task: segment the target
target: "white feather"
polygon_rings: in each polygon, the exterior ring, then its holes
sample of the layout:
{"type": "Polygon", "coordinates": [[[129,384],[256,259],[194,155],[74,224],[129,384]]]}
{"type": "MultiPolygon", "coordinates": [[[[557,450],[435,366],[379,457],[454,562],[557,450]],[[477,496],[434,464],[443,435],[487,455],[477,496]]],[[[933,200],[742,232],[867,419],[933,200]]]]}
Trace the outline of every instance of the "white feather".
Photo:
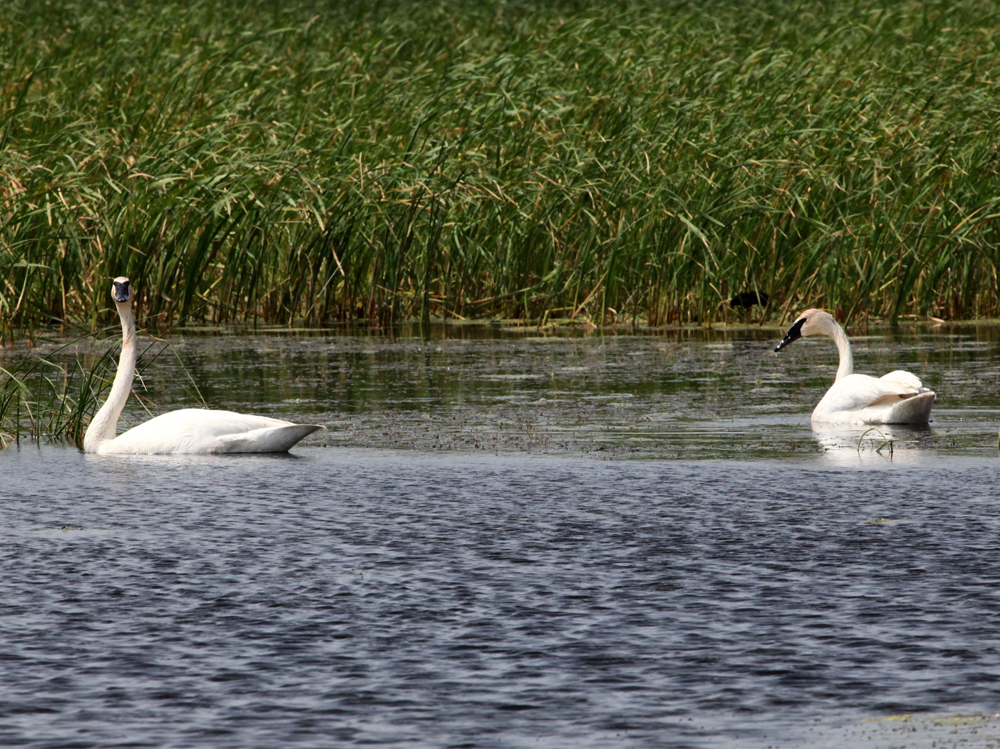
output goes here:
{"type": "Polygon", "coordinates": [[[922,424],[928,422],[936,394],[923,386],[921,380],[911,373],[897,370],[879,378],[853,373],[853,358],[849,341],[841,326],[825,311],[812,309],[805,312],[794,324],[778,348],[782,348],[797,339],[793,331],[802,336],[823,335],[833,338],[840,354],[840,364],[835,382],[814,409],[811,419],[819,423],[868,425],[881,424],[922,424]]]}

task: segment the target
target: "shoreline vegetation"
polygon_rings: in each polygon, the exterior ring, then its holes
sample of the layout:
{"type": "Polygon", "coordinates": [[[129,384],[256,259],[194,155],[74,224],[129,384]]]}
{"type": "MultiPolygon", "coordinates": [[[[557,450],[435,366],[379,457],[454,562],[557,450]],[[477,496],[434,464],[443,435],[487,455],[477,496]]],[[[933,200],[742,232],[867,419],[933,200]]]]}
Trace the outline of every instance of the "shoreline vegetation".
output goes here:
{"type": "Polygon", "coordinates": [[[995,2],[737,2],[493,3],[482,0],[378,3],[76,0],[14,0],[0,9],[0,344],[51,325],[87,332],[113,323],[109,279],[127,274],[138,286],[137,312],[154,331],[185,323],[321,324],[352,319],[553,319],[657,325],[742,319],[727,301],[738,294],[767,293],[766,320],[781,321],[805,305],[834,309],[843,323],[871,315],[895,321],[904,315],[971,319],[1000,316],[997,270],[1000,248],[1000,69],[995,2]]]}

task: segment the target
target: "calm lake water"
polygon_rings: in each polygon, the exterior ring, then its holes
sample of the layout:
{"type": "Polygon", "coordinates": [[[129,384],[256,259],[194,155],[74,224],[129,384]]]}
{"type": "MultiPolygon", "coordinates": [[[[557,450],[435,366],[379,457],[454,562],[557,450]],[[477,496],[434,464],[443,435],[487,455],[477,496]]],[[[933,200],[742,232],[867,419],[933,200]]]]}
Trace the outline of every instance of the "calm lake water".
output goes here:
{"type": "MultiPolygon", "coordinates": [[[[832,380],[837,354],[830,341],[802,341],[774,356],[778,330],[545,335],[497,326],[447,326],[421,336],[418,330],[225,334],[176,336],[144,372],[145,396],[162,411],[198,403],[327,424],[286,456],[98,457],[64,446],[27,444],[1,453],[0,745],[42,747],[331,747],[355,745],[441,747],[699,747],[986,746],[1000,741],[1000,473],[997,327],[927,326],[853,337],[858,372],[911,369],[939,393],[933,423],[922,429],[813,431],[808,414],[832,380]]],[[[107,346],[89,344],[70,353],[86,362],[107,346]]]]}

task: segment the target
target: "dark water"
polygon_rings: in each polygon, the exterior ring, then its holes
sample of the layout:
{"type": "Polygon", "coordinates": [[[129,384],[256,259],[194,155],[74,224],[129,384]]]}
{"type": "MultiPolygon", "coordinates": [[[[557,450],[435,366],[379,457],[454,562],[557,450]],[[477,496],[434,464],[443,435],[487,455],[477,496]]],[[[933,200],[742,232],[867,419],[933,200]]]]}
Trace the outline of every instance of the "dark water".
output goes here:
{"type": "Polygon", "coordinates": [[[698,746],[823,746],[864,745],[863,719],[907,713],[995,713],[1000,703],[1000,519],[996,510],[1000,464],[994,459],[928,457],[924,464],[842,468],[812,457],[793,461],[600,461],[558,458],[449,456],[332,448],[300,448],[292,458],[120,458],[85,456],[70,448],[0,453],[3,475],[0,745],[41,747],[192,746],[241,747],[374,745],[499,747],[698,746]]]}
{"type": "MultiPolygon", "coordinates": [[[[145,371],[145,394],[156,411],[198,403],[324,423],[330,427],[282,457],[95,457],[53,444],[0,451],[0,746],[63,747],[537,747],[1000,746],[1000,536],[996,327],[909,330],[854,339],[857,370],[875,373],[910,368],[940,393],[932,425],[924,429],[813,430],[807,417],[836,370],[835,352],[827,342],[803,342],[774,357],[775,331],[547,337],[496,328],[454,328],[440,336],[308,333],[178,337],[145,371]]],[[[102,346],[72,353],[86,363],[102,346]]]]}

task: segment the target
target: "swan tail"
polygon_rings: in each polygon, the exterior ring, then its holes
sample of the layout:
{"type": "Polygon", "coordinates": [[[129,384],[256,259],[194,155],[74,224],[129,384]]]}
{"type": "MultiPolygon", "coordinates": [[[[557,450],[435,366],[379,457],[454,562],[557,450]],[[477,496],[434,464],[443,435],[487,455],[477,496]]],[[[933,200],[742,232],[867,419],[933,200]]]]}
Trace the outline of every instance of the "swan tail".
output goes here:
{"type": "Polygon", "coordinates": [[[293,424],[285,426],[270,427],[253,430],[236,434],[218,436],[214,453],[275,453],[286,452],[303,438],[314,432],[326,428],[320,425],[302,424],[293,424]]]}
{"type": "Polygon", "coordinates": [[[926,424],[930,419],[930,413],[937,394],[932,391],[928,391],[905,398],[892,406],[883,423],[892,424],[926,424]]]}

